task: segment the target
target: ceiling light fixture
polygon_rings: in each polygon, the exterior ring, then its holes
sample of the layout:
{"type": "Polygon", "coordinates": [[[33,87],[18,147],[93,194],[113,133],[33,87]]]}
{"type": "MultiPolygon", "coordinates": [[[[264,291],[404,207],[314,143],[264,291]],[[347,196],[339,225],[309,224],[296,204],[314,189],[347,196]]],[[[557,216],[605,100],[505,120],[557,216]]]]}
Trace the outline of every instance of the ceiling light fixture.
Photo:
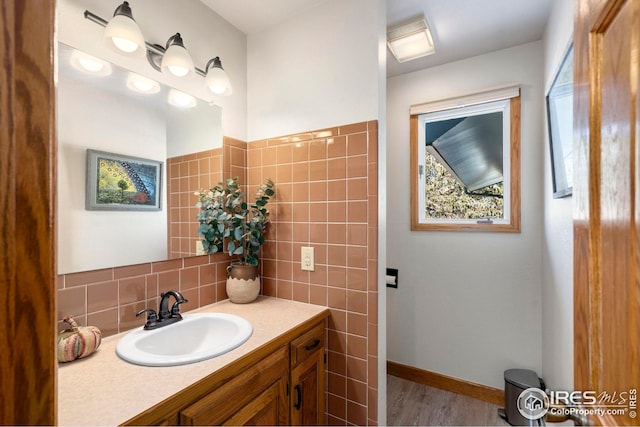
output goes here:
{"type": "Polygon", "coordinates": [[[391,28],[387,30],[387,43],[390,50],[399,62],[405,62],[435,53],[435,48],[431,34],[424,17],[411,20],[405,23],[391,28]]]}
{"type": "Polygon", "coordinates": [[[227,96],[232,93],[232,87],[229,78],[223,68],[219,56],[207,61],[206,72],[195,67],[192,59],[185,47],[181,36],[178,32],[168,40],[165,47],[145,41],[138,27],[133,18],[129,4],[125,1],[114,11],[114,18],[109,22],[87,10],[84,13],[84,17],[90,21],[105,27],[104,37],[109,40],[119,53],[129,56],[134,56],[145,51],[147,59],[152,67],[158,71],[182,78],[197,74],[205,78],[205,84],[210,91],[217,95],[227,96]],[[109,28],[113,22],[117,24],[122,23],[127,30],[118,30],[119,26],[115,24],[115,29],[109,28]],[[143,48],[133,48],[138,46],[143,48]]]}

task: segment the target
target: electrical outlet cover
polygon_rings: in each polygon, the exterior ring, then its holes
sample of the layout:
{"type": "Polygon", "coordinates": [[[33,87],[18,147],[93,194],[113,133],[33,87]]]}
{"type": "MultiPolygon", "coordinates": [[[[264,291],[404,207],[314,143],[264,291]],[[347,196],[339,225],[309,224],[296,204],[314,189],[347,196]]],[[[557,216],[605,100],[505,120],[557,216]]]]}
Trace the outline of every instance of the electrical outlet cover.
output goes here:
{"type": "Polygon", "coordinates": [[[301,269],[305,271],[314,271],[314,247],[301,247],[301,269]]]}

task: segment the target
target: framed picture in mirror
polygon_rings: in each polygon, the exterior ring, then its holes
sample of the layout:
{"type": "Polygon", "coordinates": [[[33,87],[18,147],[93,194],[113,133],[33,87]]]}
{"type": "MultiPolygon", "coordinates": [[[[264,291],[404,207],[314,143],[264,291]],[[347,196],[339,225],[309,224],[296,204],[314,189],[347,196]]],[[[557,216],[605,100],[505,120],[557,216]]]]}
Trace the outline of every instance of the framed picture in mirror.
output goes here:
{"type": "Polygon", "coordinates": [[[546,97],[548,126],[552,170],[553,198],[560,198],[572,195],[573,177],[573,163],[572,159],[573,149],[573,45],[571,42],[566,52],[546,97]]]}
{"type": "Polygon", "coordinates": [[[88,149],[87,156],[86,210],[122,210],[155,211],[161,210],[162,176],[163,162],[88,149]]]}

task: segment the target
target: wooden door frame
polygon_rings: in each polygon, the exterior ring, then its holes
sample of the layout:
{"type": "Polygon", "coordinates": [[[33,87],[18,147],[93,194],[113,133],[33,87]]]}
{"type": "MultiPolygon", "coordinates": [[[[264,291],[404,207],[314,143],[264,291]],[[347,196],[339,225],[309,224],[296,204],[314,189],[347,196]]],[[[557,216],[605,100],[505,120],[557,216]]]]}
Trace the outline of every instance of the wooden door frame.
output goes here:
{"type": "MultiPolygon", "coordinates": [[[[640,12],[640,0],[576,0],[574,11],[574,161],[575,176],[573,197],[574,202],[574,390],[602,390],[605,377],[603,331],[603,319],[611,313],[605,313],[603,307],[603,294],[605,287],[601,279],[601,163],[601,140],[600,123],[601,111],[600,92],[592,89],[601,87],[600,77],[597,72],[598,62],[598,34],[611,23],[625,4],[632,4],[636,18],[640,12]]],[[[629,368],[630,378],[638,378],[637,356],[638,344],[636,335],[639,330],[636,319],[627,327],[617,333],[628,334],[633,361],[629,368]]],[[[602,425],[613,425],[631,420],[607,416],[593,416],[591,422],[602,425]]],[[[637,48],[640,43],[639,32],[636,28],[629,39],[637,48]]],[[[629,308],[632,319],[638,311],[638,303],[631,298],[629,308]]],[[[637,259],[634,270],[636,287],[638,286],[637,259]]],[[[637,234],[633,238],[636,252],[639,240],[637,234]]],[[[631,133],[631,145],[633,153],[634,137],[631,133]]],[[[621,287],[630,286],[626,283],[615,283],[621,287]]],[[[637,127],[638,119],[636,110],[635,122],[637,127]]],[[[637,69],[638,65],[633,63],[631,67],[637,69]]],[[[635,159],[631,159],[632,171],[635,159]]],[[[640,105],[636,98],[635,105],[640,105]]],[[[611,393],[617,390],[607,390],[611,393]]]]}
{"type": "Polygon", "coordinates": [[[7,425],[53,425],[57,423],[56,386],[56,275],[55,252],[55,172],[56,154],[55,127],[55,88],[53,76],[55,0],[5,0],[0,2],[0,233],[0,306],[3,312],[0,319],[0,423],[7,425]]]}

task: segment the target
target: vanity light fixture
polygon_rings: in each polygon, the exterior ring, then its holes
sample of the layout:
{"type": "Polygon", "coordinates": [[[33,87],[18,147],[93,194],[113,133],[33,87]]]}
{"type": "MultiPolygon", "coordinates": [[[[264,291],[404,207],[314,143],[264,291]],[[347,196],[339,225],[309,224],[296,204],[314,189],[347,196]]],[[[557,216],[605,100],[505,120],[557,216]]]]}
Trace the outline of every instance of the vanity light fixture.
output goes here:
{"type": "Polygon", "coordinates": [[[162,72],[169,73],[177,77],[184,77],[193,76],[195,69],[193,61],[185,47],[180,33],[177,33],[168,39],[165,52],[162,58],[160,67],[162,72]]]}
{"type": "Polygon", "coordinates": [[[209,60],[205,68],[206,70],[205,84],[212,93],[219,95],[230,95],[232,91],[231,85],[228,77],[222,66],[219,56],[209,60]]]}
{"type": "Polygon", "coordinates": [[[119,53],[130,56],[143,56],[145,48],[145,42],[141,31],[134,19],[128,2],[124,1],[121,5],[117,7],[111,20],[106,26],[104,33],[104,37],[109,43],[111,47],[116,49],[119,53]]]}
{"type": "Polygon", "coordinates": [[[116,9],[113,19],[109,22],[87,10],[84,13],[84,17],[92,22],[105,27],[104,37],[110,40],[120,53],[130,56],[134,56],[140,52],[146,51],[147,60],[154,69],[178,77],[188,77],[197,74],[205,78],[205,84],[210,91],[217,95],[227,96],[232,93],[232,87],[229,78],[223,68],[219,56],[208,61],[205,71],[194,66],[192,58],[185,48],[180,32],[169,38],[165,47],[145,41],[137,25],[133,19],[130,6],[126,1],[116,9]],[[126,31],[116,31],[119,26],[115,26],[116,30],[109,29],[114,20],[116,24],[125,23],[126,31]],[[143,47],[139,49],[133,46],[143,47]]]}
{"type": "Polygon", "coordinates": [[[387,30],[387,43],[390,50],[397,60],[401,63],[415,59],[435,53],[435,48],[431,34],[425,19],[421,16],[387,30]]]}

